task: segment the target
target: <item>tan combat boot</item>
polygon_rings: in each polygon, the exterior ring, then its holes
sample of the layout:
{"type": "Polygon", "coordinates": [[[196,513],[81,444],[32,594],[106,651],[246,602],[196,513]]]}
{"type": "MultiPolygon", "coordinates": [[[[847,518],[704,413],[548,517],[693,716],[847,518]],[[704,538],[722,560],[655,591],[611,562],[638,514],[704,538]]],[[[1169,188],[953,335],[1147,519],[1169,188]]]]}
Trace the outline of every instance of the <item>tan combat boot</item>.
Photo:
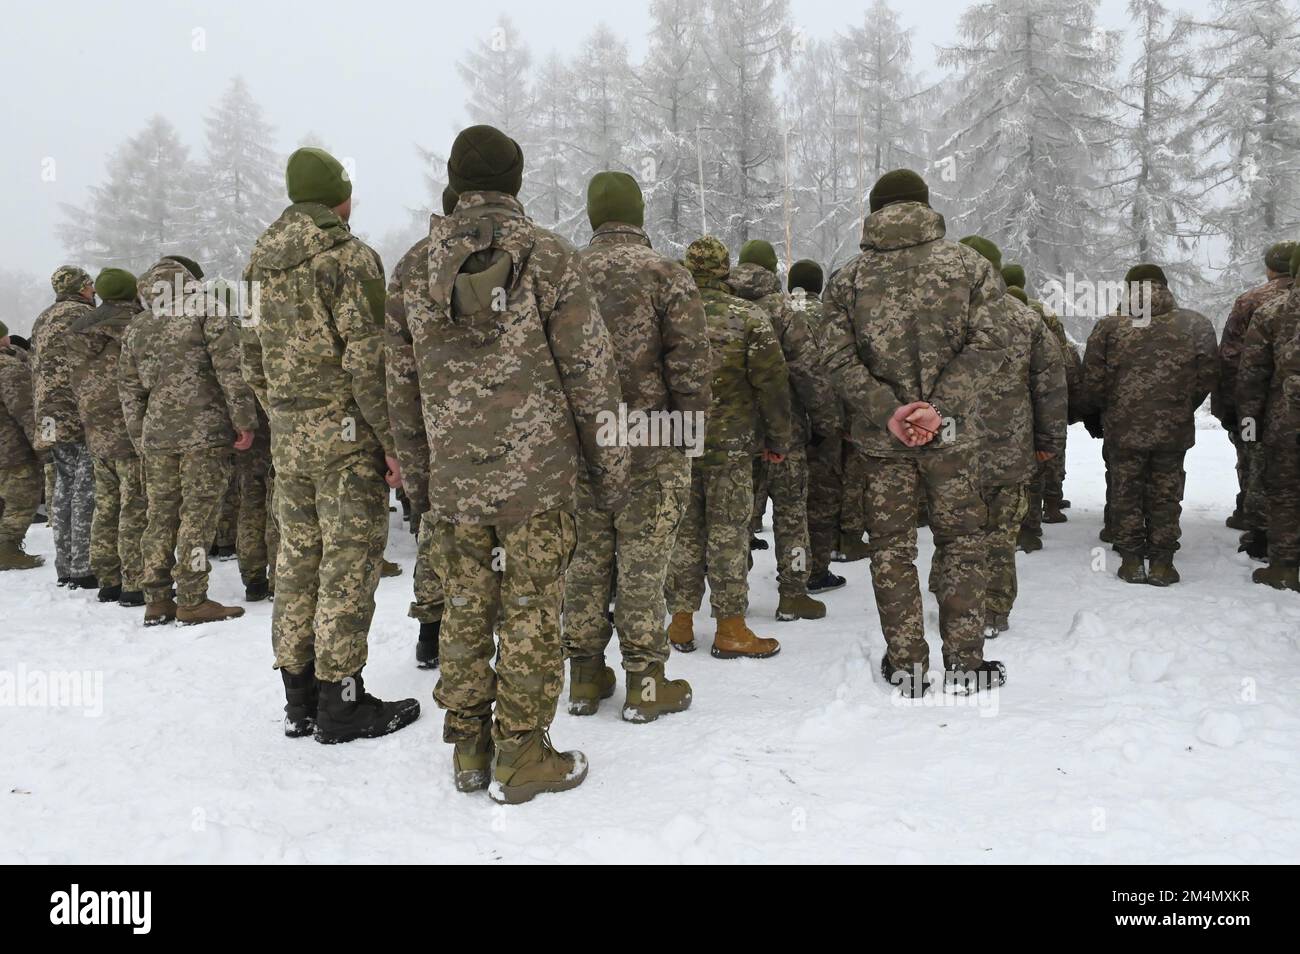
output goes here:
{"type": "Polygon", "coordinates": [[[402,575],[403,570],[401,566],[395,562],[385,559],[381,561],[381,577],[384,578],[396,577],[402,575]]]}
{"type": "Polygon", "coordinates": [[[588,770],[586,755],[579,751],[559,752],[553,747],[546,730],[535,729],[517,738],[497,743],[492,782],[488,787],[489,796],[495,801],[505,804],[519,804],[530,800],[540,793],[565,791],[576,787],[584,781],[588,770]]]}
{"type": "Polygon", "coordinates": [[[688,681],[682,679],[668,680],[665,675],[663,663],[653,663],[643,670],[626,672],[626,697],[622,712],[623,720],[635,723],[646,723],[654,721],[661,715],[685,711],[690,706],[692,699],[692,689],[688,681]]]}
{"type": "Polygon", "coordinates": [[[173,599],[167,597],[161,600],[146,603],[144,621],[146,627],[156,626],[173,622],[177,615],[177,605],[173,599]]]}
{"type": "Polygon", "coordinates": [[[491,723],[485,720],[479,733],[473,740],[455,742],[453,754],[454,785],[458,791],[466,793],[481,791],[487,788],[490,780],[492,757],[494,751],[491,734],[491,723]]]}
{"type": "Polygon", "coordinates": [[[1271,561],[1268,567],[1256,569],[1252,574],[1252,582],[1267,585],[1277,589],[1300,590],[1300,568],[1288,561],[1271,561]]]}
{"type": "Polygon", "coordinates": [[[744,616],[734,616],[718,620],[717,627],[711,653],[715,658],[725,659],[744,658],[762,659],[776,655],[781,647],[776,639],[758,637],[748,628],[744,616]]]}
{"type": "Polygon", "coordinates": [[[182,605],[175,608],[175,618],[184,625],[192,625],[229,620],[244,616],[244,608],[226,606],[210,599],[206,599],[197,605],[182,605]]]}
{"type": "Polygon", "coordinates": [[[673,614],[667,632],[672,648],[681,652],[693,652],[696,648],[693,630],[693,614],[688,612],[678,612],[673,614]]]}
{"type": "Polygon", "coordinates": [[[784,595],[780,597],[775,617],[779,621],[791,621],[799,619],[815,620],[824,618],[826,614],[826,607],[824,603],[806,594],[799,595],[784,595]]]}
{"type": "Polygon", "coordinates": [[[43,566],[45,562],[43,558],[39,556],[27,554],[20,543],[6,541],[0,544],[0,571],[33,569],[43,566]]]}
{"type": "Polygon", "coordinates": [[[580,716],[593,715],[598,711],[601,699],[609,698],[613,693],[617,680],[614,671],[606,665],[603,656],[589,657],[574,657],[570,659],[570,686],[568,712],[572,715],[580,716]]]}

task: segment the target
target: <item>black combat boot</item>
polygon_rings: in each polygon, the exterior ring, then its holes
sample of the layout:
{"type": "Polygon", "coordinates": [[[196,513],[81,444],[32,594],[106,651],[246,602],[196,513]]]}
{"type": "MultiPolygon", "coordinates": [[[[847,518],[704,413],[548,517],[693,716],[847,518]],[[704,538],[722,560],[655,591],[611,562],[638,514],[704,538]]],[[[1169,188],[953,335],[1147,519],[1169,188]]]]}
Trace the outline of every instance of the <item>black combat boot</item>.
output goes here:
{"type": "Polygon", "coordinates": [[[419,636],[416,648],[416,658],[418,668],[427,669],[436,669],[439,665],[439,642],[441,620],[429,623],[421,622],[419,632],[419,636]]]}
{"type": "Polygon", "coordinates": [[[294,675],[286,669],[280,669],[284,686],[286,700],[284,724],[284,733],[287,737],[296,738],[304,737],[312,734],[315,728],[318,705],[319,685],[315,678],[314,661],[307,665],[302,674],[294,675]]]}
{"type": "Polygon", "coordinates": [[[833,573],[828,569],[814,576],[810,576],[807,585],[808,593],[819,593],[837,589],[846,585],[846,578],[833,573]]]}
{"type": "Polygon", "coordinates": [[[256,602],[264,600],[270,596],[269,583],[264,580],[257,580],[245,584],[245,602],[256,602]]]}
{"type": "Polygon", "coordinates": [[[145,605],[145,598],[142,590],[123,590],[118,600],[118,605],[122,607],[137,607],[145,605]]]}
{"type": "Polygon", "coordinates": [[[1268,560],[1268,547],[1266,531],[1254,529],[1243,532],[1240,537],[1238,552],[1245,552],[1252,560],[1263,561],[1268,560]]]}
{"type": "Polygon", "coordinates": [[[122,589],[120,583],[115,585],[101,586],[99,589],[97,598],[100,603],[116,602],[121,599],[122,589]]]}
{"type": "Polygon", "coordinates": [[[881,658],[880,673],[887,683],[899,690],[900,695],[906,698],[919,699],[930,689],[930,683],[922,667],[918,664],[908,668],[895,667],[890,663],[887,653],[881,658]]]}
{"type": "Polygon", "coordinates": [[[399,730],[417,719],[420,713],[420,703],[415,699],[410,698],[393,702],[385,702],[365,692],[362,674],[358,673],[339,682],[319,682],[319,698],[314,739],[324,744],[330,744],[383,736],[399,730]]]}
{"type": "Polygon", "coordinates": [[[750,541],[750,551],[761,550],[765,550],[769,549],[769,545],[767,541],[756,535],[752,535],[750,541]]]}
{"type": "Polygon", "coordinates": [[[1002,662],[994,660],[985,660],[974,667],[957,664],[945,664],[944,689],[947,693],[959,695],[968,695],[997,688],[1006,683],[1006,668],[1002,662]]]}
{"type": "Polygon", "coordinates": [[[92,574],[83,576],[69,578],[67,583],[68,589],[98,589],[99,586],[97,578],[92,574]]]}
{"type": "Polygon", "coordinates": [[[1121,565],[1116,575],[1122,580],[1128,583],[1139,584],[1144,584],[1148,582],[1144,558],[1142,554],[1128,552],[1130,553],[1121,553],[1121,565]]]}

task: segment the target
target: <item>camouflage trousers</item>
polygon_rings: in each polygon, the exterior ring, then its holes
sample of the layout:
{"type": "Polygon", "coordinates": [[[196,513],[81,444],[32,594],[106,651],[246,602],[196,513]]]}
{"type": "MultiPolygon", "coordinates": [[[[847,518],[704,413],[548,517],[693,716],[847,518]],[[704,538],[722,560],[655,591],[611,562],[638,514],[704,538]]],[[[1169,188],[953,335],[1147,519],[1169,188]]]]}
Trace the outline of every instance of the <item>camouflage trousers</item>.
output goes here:
{"type": "Polygon", "coordinates": [[[760,533],[763,527],[763,521],[769,497],[770,485],[769,464],[760,456],[752,458],[752,480],[753,500],[750,530],[753,535],[760,533]]]}
{"type": "Polygon", "coordinates": [[[840,509],[839,523],[841,535],[861,542],[867,523],[866,511],[867,481],[868,464],[866,456],[850,441],[844,440],[843,445],[843,496],[840,509]]]}
{"type": "Polygon", "coordinates": [[[493,718],[493,736],[500,741],[551,725],[563,684],[562,618],[565,578],[577,539],[574,514],[554,509],[509,526],[437,523],[434,530],[446,594],[440,638],[440,676],[434,691],[435,701],[446,710],[443,738],[447,743],[475,739],[487,719],[493,718]]]}
{"type": "Polygon", "coordinates": [[[808,480],[807,507],[806,511],[809,546],[808,576],[820,575],[829,569],[831,553],[837,546],[842,501],[844,494],[843,440],[836,438],[826,438],[818,445],[809,447],[807,452],[808,480]]]}
{"type": "Polygon", "coordinates": [[[214,537],[222,499],[233,466],[231,449],[218,447],[172,455],[146,455],[142,464],[147,502],[147,525],[142,539],[143,589],[149,603],[167,598],[174,583],[178,605],[195,606],[206,599],[210,568],[209,553],[214,537]]]}
{"type": "Polygon", "coordinates": [[[1263,451],[1263,481],[1266,498],[1268,555],[1271,563],[1295,563],[1300,561],[1300,448],[1293,444],[1267,444],[1263,451]]]}
{"type": "Polygon", "coordinates": [[[1114,549],[1121,554],[1131,553],[1151,557],[1170,557],[1179,548],[1181,503],[1185,483],[1184,450],[1148,451],[1113,448],[1107,448],[1107,471],[1110,477],[1108,493],[1114,549]]]}
{"type": "Polygon", "coordinates": [[[1066,474],[1065,464],[1066,458],[1066,444],[1063,440],[1060,452],[1044,463],[1042,467],[1043,474],[1042,497],[1044,503],[1058,508],[1063,498],[1063,485],[1066,474]]]}
{"type": "Polygon", "coordinates": [[[1025,485],[985,487],[982,495],[988,512],[984,535],[986,552],[987,582],[985,593],[985,614],[1010,614],[1018,593],[1016,561],[1017,538],[1028,504],[1028,494],[1025,485]]]}
{"type": "Polygon", "coordinates": [[[719,619],[744,615],[748,609],[749,527],[753,503],[753,480],[752,457],[748,452],[732,452],[719,462],[705,464],[696,459],[692,461],[691,486],[670,561],[665,588],[668,613],[695,612],[701,606],[707,577],[712,615],[719,619]]]}
{"type": "MultiPolygon", "coordinates": [[[[238,520],[240,508],[240,496],[238,476],[238,458],[236,458],[236,467],[232,472],[226,493],[223,497],[214,542],[217,547],[237,547],[238,520]]],[[[239,454],[240,458],[252,450],[239,454]]]]}
{"type": "Polygon", "coordinates": [[[247,451],[236,453],[233,479],[237,504],[237,516],[235,524],[235,544],[242,583],[247,584],[274,581],[274,568],[278,544],[278,531],[273,508],[274,483],[269,449],[256,446],[247,451]]]}
{"type": "Polygon", "coordinates": [[[810,560],[807,504],[809,481],[807,452],[801,448],[787,454],[781,463],[769,463],[767,467],[769,492],[773,506],[773,525],[776,554],[778,588],[780,596],[800,596],[806,594],[810,560]]]}
{"type": "Polygon", "coordinates": [[[14,467],[0,468],[0,544],[21,545],[40,501],[42,481],[41,468],[34,461],[14,467]]]}
{"type": "Polygon", "coordinates": [[[272,639],[276,667],[298,674],[314,659],[317,679],[337,683],[363,669],[368,657],[368,637],[388,532],[388,488],[383,478],[383,458],[361,452],[338,467],[317,474],[277,472],[274,501],[280,536],[275,575],[276,590],[272,620],[272,639]]]}
{"type": "Polygon", "coordinates": [[[669,650],[665,625],[665,584],[669,562],[691,486],[691,460],[673,448],[654,466],[645,468],[634,475],[627,505],[615,515],[599,509],[588,483],[579,482],[576,517],[577,548],[565,580],[564,647],[566,657],[602,656],[616,626],[625,670],[634,673],[667,659],[669,650]],[[607,612],[611,597],[616,598],[613,627],[607,612]],[[617,570],[617,592],[613,588],[617,570]]]}
{"type": "Polygon", "coordinates": [[[90,542],[95,498],[93,461],[85,444],[80,442],[62,442],[54,445],[51,452],[56,473],[52,508],[49,514],[56,554],[55,561],[57,576],[61,578],[89,576],[91,572],[90,557],[90,542]]]}
{"type": "Polygon", "coordinates": [[[414,567],[413,582],[414,599],[408,610],[408,616],[422,623],[434,623],[442,619],[444,606],[444,594],[441,571],[439,567],[435,530],[436,522],[430,517],[419,519],[417,538],[417,554],[414,567]]]}
{"type": "Polygon", "coordinates": [[[140,591],[143,584],[143,566],[142,541],[148,524],[142,462],[137,456],[117,459],[94,458],[95,504],[92,523],[90,555],[92,569],[101,587],[117,585],[128,591],[140,591]]]}
{"type": "Polygon", "coordinates": [[[1238,437],[1233,441],[1238,450],[1238,469],[1239,479],[1245,479],[1238,507],[1245,522],[1247,530],[1265,531],[1269,529],[1272,506],[1266,484],[1267,462],[1269,453],[1261,441],[1242,441],[1238,437]]]}
{"type": "Polygon", "coordinates": [[[921,593],[916,569],[918,500],[924,499],[928,506],[929,523],[941,564],[932,578],[939,604],[939,620],[945,665],[971,669],[983,661],[984,600],[987,581],[985,532],[988,509],[978,487],[974,462],[963,454],[948,452],[913,458],[868,457],[867,529],[873,587],[890,663],[897,668],[928,667],[929,651],[926,641],[921,593]]]}

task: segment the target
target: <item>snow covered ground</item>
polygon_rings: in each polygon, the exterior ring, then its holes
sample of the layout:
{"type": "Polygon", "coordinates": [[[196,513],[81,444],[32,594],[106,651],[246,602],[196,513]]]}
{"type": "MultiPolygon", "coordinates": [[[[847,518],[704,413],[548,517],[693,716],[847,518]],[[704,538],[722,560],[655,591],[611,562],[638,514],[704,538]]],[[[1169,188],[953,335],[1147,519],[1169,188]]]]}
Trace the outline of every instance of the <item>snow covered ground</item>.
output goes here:
{"type": "MultiPolygon", "coordinates": [[[[80,670],[103,696],[86,707],[7,705],[0,709],[0,862],[438,862],[442,861],[739,862],[1294,862],[1300,859],[1300,596],[1250,585],[1250,565],[1223,524],[1234,488],[1232,451],[1221,429],[1203,429],[1189,458],[1180,585],[1167,590],[1123,584],[1114,577],[1115,556],[1096,542],[1103,491],[1099,445],[1076,426],[1069,449],[1069,524],[1046,527],[1046,549],[1020,559],[1022,583],[1012,629],[989,647],[1008,666],[1009,684],[973,705],[902,703],[888,693],[876,670],[882,646],[865,562],[839,567],[851,585],[830,595],[826,621],[777,624],[771,550],[759,555],[751,602],[755,630],[782,639],[783,652],[768,662],[721,662],[703,652],[671,658],[670,673],[693,681],[696,702],[689,712],[638,728],[619,720],[619,693],[592,719],[558,715],[552,735],[558,745],[585,749],[592,773],[580,789],[511,808],[455,792],[431,690],[436,676],[413,666],[414,623],[407,618],[414,544],[395,514],[389,552],[407,571],[381,584],[366,681],[380,696],[416,695],[425,707],[419,723],[387,739],[332,747],[281,736],[281,682],[270,666],[269,605],[252,605],[242,621],[205,627],[143,629],[140,611],[96,604],[93,593],[58,590],[51,569],[5,574],[0,599],[0,679],[80,670]]],[[[241,596],[236,565],[227,561],[215,569],[214,597],[230,602],[241,596]]],[[[49,531],[37,526],[27,537],[32,551],[51,554],[49,531]]],[[[932,651],[938,659],[937,610],[926,595],[932,651]]],[[[696,617],[706,645],[711,631],[706,609],[696,617]]],[[[923,540],[922,572],[932,551],[923,540]]]]}

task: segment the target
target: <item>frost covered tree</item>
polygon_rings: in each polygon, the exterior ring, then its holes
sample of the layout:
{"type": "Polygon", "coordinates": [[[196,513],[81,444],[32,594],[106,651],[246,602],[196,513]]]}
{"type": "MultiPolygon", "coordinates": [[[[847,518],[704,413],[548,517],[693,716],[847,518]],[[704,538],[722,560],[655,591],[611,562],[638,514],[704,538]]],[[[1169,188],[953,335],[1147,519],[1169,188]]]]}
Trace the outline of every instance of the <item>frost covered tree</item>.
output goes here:
{"type": "Polygon", "coordinates": [[[457,69],[468,91],[466,109],[471,123],[494,125],[523,145],[528,144],[532,113],[530,71],[532,60],[531,53],[521,34],[507,15],[501,13],[487,35],[481,38],[457,63],[457,69]]]}
{"type": "Polygon", "coordinates": [[[579,182],[573,164],[574,120],[573,75],[558,54],[552,53],[547,57],[538,73],[534,90],[531,146],[525,153],[524,187],[523,191],[525,208],[539,224],[562,232],[573,229],[582,218],[585,207],[585,182],[579,182]]]}
{"type": "Polygon", "coordinates": [[[286,204],[280,159],[272,144],[273,128],[267,123],[242,78],[236,76],[206,120],[206,160],[203,166],[200,199],[204,245],[202,260],[208,275],[238,281],[258,236],[286,204]]]}
{"type": "Polygon", "coordinates": [[[44,278],[25,270],[0,267],[0,312],[9,328],[10,334],[28,336],[36,316],[53,301],[53,292],[48,277],[44,278]]]}

